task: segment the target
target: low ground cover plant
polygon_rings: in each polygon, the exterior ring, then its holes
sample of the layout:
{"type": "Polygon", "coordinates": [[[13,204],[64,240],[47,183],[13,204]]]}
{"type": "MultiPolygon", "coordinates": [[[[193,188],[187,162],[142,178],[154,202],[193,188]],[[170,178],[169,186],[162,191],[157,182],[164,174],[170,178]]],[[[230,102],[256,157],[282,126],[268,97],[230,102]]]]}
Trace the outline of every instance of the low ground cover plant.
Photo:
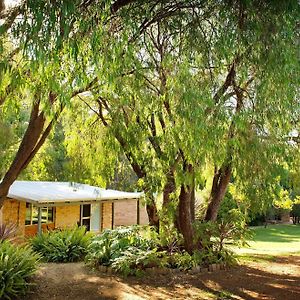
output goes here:
{"type": "Polygon", "coordinates": [[[83,260],[87,252],[87,249],[90,243],[91,239],[91,234],[86,232],[86,228],[84,226],[80,227],[76,227],[69,229],[58,230],[48,231],[36,236],[30,240],[33,250],[41,255],[43,259],[49,262],[74,262],[83,260]]]}
{"type": "Polygon", "coordinates": [[[146,268],[155,267],[163,267],[174,268],[182,270],[188,270],[198,265],[207,266],[214,263],[223,263],[232,264],[234,261],[233,253],[228,249],[226,244],[229,240],[231,245],[240,242],[240,236],[242,229],[232,223],[225,223],[223,221],[219,223],[197,223],[196,228],[197,232],[201,237],[202,244],[192,254],[186,253],[180,245],[181,238],[177,236],[168,239],[172,245],[166,245],[166,238],[155,232],[154,229],[148,226],[140,226],[120,227],[112,230],[107,229],[99,235],[93,237],[88,249],[85,262],[94,267],[99,267],[100,265],[109,266],[116,272],[126,275],[137,275],[142,273],[146,268]]]}
{"type": "Polygon", "coordinates": [[[15,246],[7,240],[0,242],[0,299],[15,299],[25,295],[30,285],[30,278],[36,270],[38,262],[40,258],[38,254],[33,252],[29,246],[15,246]]]}
{"type": "Polygon", "coordinates": [[[147,226],[146,227],[140,226],[131,226],[129,227],[120,227],[113,230],[107,229],[103,231],[103,233],[93,238],[88,248],[88,253],[86,257],[86,262],[95,267],[100,266],[98,265],[111,266],[116,271],[126,275],[133,274],[137,275],[142,270],[150,266],[159,266],[163,265],[164,252],[158,250],[158,242],[157,235],[151,227],[147,226]]]}

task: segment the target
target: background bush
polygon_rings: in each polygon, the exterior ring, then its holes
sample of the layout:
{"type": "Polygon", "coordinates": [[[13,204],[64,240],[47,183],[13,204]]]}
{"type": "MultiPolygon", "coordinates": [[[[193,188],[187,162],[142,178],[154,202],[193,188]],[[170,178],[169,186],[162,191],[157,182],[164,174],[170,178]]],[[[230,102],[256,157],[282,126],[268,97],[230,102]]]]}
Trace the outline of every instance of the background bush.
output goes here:
{"type": "Polygon", "coordinates": [[[91,238],[91,234],[86,232],[86,228],[84,227],[75,227],[71,229],[57,230],[45,232],[41,234],[36,236],[30,241],[32,246],[33,250],[41,254],[44,259],[49,262],[73,262],[83,260],[87,252],[88,245],[90,244],[91,238]]]}
{"type": "Polygon", "coordinates": [[[25,295],[27,290],[30,285],[29,280],[36,270],[38,261],[40,256],[32,251],[29,247],[17,247],[8,242],[9,241],[0,242],[0,299],[15,299],[21,296],[25,295]]]}

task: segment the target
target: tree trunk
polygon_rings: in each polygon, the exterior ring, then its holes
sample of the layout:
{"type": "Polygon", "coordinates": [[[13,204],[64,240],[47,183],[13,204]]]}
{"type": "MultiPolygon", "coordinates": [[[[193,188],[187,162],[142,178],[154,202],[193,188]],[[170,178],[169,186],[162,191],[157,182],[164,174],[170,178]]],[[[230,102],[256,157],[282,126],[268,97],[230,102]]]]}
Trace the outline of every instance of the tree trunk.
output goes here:
{"type": "Polygon", "coordinates": [[[45,117],[43,113],[39,113],[39,100],[33,104],[30,118],[29,123],[21,143],[15,157],[13,161],[0,184],[0,208],[2,207],[9,191],[9,188],[32,159],[43,143],[50,132],[50,130],[45,130],[44,132],[45,117]]]}
{"type": "MultiPolygon", "coordinates": [[[[194,216],[194,179],[193,182],[185,185],[183,183],[181,186],[179,198],[178,212],[176,221],[178,228],[184,239],[184,244],[185,250],[191,254],[195,250],[197,246],[197,242],[194,238],[194,230],[193,226],[194,216]]],[[[184,166],[185,171],[189,174],[193,174],[193,168],[191,164],[184,166]]]]}
{"type": "Polygon", "coordinates": [[[186,186],[182,185],[181,188],[179,197],[178,218],[178,223],[180,231],[183,236],[184,240],[184,244],[185,250],[191,254],[195,249],[196,247],[196,242],[194,239],[194,230],[192,220],[191,205],[192,197],[192,193],[191,186],[186,185],[186,186]]]}
{"type": "Polygon", "coordinates": [[[175,182],[174,171],[172,170],[171,169],[167,175],[167,181],[164,187],[163,192],[163,208],[167,208],[172,199],[171,199],[170,195],[176,191],[176,184],[175,182]]]}
{"type": "Polygon", "coordinates": [[[155,201],[154,197],[151,193],[151,195],[148,195],[147,200],[146,208],[149,220],[149,224],[150,226],[154,226],[156,229],[158,233],[159,231],[159,226],[160,222],[159,218],[155,201]]]}
{"type": "Polygon", "coordinates": [[[205,220],[208,221],[215,221],[217,218],[218,210],[227,190],[228,184],[229,184],[232,171],[231,165],[230,164],[226,164],[218,170],[217,171],[216,170],[214,175],[213,182],[209,199],[209,204],[206,213],[205,220]]]}

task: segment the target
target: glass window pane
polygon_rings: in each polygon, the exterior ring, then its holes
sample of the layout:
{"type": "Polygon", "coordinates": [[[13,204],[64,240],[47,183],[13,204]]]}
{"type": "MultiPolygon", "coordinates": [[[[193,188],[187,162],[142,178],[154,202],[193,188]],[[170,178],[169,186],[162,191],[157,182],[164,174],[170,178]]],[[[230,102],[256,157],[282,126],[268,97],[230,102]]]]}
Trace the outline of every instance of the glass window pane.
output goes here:
{"type": "Polygon", "coordinates": [[[48,209],[46,208],[42,208],[42,213],[41,211],[42,215],[42,219],[41,217],[42,220],[42,223],[47,223],[48,213],[48,209]]]}
{"type": "Polygon", "coordinates": [[[82,224],[84,227],[85,225],[88,231],[90,230],[90,219],[82,219],[82,224]]]}
{"type": "Polygon", "coordinates": [[[50,223],[54,221],[53,216],[54,218],[54,213],[53,212],[54,208],[53,207],[49,207],[48,210],[48,223],[50,223]]]}
{"type": "Polygon", "coordinates": [[[33,206],[32,209],[32,224],[38,224],[38,208],[33,206]]]}
{"type": "Polygon", "coordinates": [[[85,205],[83,205],[82,212],[82,217],[89,217],[91,212],[91,205],[89,204],[85,205]]]}
{"type": "Polygon", "coordinates": [[[30,225],[31,223],[31,205],[30,203],[26,203],[26,214],[25,221],[25,225],[30,225]]]}

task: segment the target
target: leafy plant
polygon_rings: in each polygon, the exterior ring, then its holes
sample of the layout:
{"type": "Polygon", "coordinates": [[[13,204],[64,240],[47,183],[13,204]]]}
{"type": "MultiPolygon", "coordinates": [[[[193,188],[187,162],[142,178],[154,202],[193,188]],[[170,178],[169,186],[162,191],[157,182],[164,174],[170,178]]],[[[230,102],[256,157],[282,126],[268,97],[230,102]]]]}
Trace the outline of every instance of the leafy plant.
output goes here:
{"type": "Polygon", "coordinates": [[[14,299],[21,296],[25,295],[28,288],[31,284],[29,280],[36,270],[38,261],[39,261],[40,257],[38,254],[33,252],[28,246],[23,247],[19,247],[12,245],[9,241],[4,241],[0,243],[0,299],[14,299]]]}
{"type": "Polygon", "coordinates": [[[94,266],[104,265],[111,266],[116,271],[125,275],[134,274],[138,274],[143,269],[150,266],[159,266],[164,264],[164,252],[160,251],[157,251],[157,244],[158,242],[157,235],[151,227],[133,226],[128,227],[121,227],[113,230],[107,229],[101,234],[93,238],[91,243],[88,248],[88,253],[86,257],[86,262],[94,266]]]}
{"type": "Polygon", "coordinates": [[[129,275],[138,275],[142,273],[145,268],[150,267],[163,267],[167,265],[166,253],[162,251],[157,251],[157,248],[146,250],[140,249],[136,247],[130,247],[122,253],[122,255],[111,260],[111,265],[114,270],[121,273],[126,276],[129,275]]]}
{"type": "Polygon", "coordinates": [[[31,244],[34,250],[35,251],[41,254],[44,259],[51,262],[71,262],[83,260],[87,252],[87,249],[90,243],[91,239],[91,235],[88,233],[86,233],[86,227],[73,227],[75,228],[61,230],[49,231],[36,236],[31,240],[31,244]]]}
{"type": "Polygon", "coordinates": [[[5,240],[9,240],[11,241],[15,239],[17,232],[18,228],[16,224],[10,223],[2,223],[4,224],[0,224],[0,242],[4,241],[5,240]]]}
{"type": "Polygon", "coordinates": [[[199,240],[201,240],[201,251],[194,253],[195,259],[203,264],[209,264],[223,262],[230,264],[234,263],[235,259],[233,254],[227,245],[243,246],[247,244],[246,240],[252,236],[252,232],[247,227],[245,218],[239,209],[231,209],[229,212],[216,222],[207,222],[203,223],[199,222],[195,223],[195,230],[199,240]]]}
{"type": "Polygon", "coordinates": [[[169,265],[170,267],[182,270],[187,270],[197,265],[197,261],[195,260],[193,256],[188,253],[184,251],[182,252],[178,252],[172,253],[169,257],[169,265]]]}

